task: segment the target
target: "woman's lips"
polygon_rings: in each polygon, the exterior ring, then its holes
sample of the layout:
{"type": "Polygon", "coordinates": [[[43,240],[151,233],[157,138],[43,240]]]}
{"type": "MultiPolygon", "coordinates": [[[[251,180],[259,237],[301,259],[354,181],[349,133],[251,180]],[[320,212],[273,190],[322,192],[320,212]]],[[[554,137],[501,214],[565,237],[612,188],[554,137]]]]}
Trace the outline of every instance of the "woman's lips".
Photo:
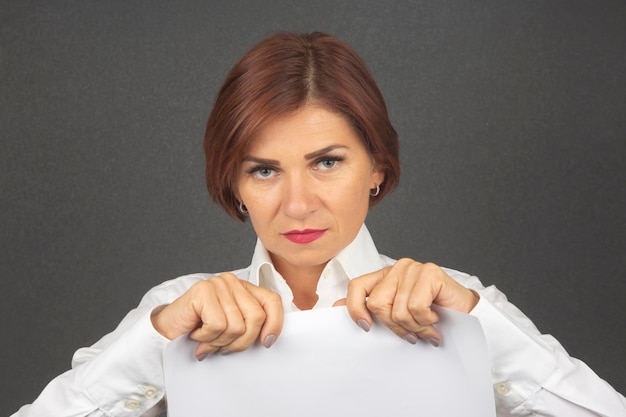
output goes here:
{"type": "Polygon", "coordinates": [[[306,229],[304,230],[292,230],[288,232],[281,234],[285,237],[292,242],[300,244],[304,244],[312,242],[316,240],[322,236],[328,229],[306,229]]]}

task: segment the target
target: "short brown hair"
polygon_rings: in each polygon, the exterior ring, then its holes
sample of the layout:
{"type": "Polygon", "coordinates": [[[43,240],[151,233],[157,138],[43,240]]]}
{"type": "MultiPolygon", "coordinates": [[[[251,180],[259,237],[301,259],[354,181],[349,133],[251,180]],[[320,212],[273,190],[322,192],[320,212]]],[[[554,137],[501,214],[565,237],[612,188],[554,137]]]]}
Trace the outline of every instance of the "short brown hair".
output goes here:
{"type": "Polygon", "coordinates": [[[370,207],[398,185],[400,170],[397,133],[390,122],[382,95],[364,63],[352,48],[342,41],[328,34],[317,32],[302,34],[281,32],[264,39],[247,52],[231,70],[218,93],[207,124],[204,142],[206,161],[206,178],[209,194],[231,216],[245,222],[246,217],[237,210],[237,201],[234,190],[239,168],[251,138],[275,117],[296,110],[309,102],[342,115],[349,121],[360,135],[375,164],[384,171],[385,177],[378,196],[370,198],[370,207]]]}

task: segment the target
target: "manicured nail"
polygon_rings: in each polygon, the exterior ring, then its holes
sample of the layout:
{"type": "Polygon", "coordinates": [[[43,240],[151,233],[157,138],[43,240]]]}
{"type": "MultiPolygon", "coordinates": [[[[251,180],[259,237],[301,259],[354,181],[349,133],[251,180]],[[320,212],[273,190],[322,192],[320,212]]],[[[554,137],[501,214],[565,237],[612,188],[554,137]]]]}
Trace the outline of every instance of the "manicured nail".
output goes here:
{"type": "Polygon", "coordinates": [[[273,345],[276,340],[276,336],[272,334],[270,335],[269,335],[264,339],[263,343],[262,343],[265,348],[269,348],[273,345]]]}
{"type": "Polygon", "coordinates": [[[197,359],[199,361],[203,361],[208,355],[206,354],[202,354],[198,356],[197,359]]]}
{"type": "Polygon", "coordinates": [[[416,344],[418,340],[418,337],[413,333],[408,333],[402,337],[403,339],[412,344],[416,344]]]}
{"type": "Polygon", "coordinates": [[[358,319],[357,322],[358,326],[366,332],[369,332],[370,330],[370,326],[367,322],[367,321],[363,319],[358,319]]]}
{"type": "Polygon", "coordinates": [[[440,341],[434,338],[430,337],[431,338],[427,338],[428,342],[433,346],[435,347],[439,347],[440,345],[440,341]]]}
{"type": "Polygon", "coordinates": [[[226,356],[226,355],[230,355],[232,353],[231,351],[226,349],[221,349],[223,350],[220,350],[221,355],[226,356]]]}

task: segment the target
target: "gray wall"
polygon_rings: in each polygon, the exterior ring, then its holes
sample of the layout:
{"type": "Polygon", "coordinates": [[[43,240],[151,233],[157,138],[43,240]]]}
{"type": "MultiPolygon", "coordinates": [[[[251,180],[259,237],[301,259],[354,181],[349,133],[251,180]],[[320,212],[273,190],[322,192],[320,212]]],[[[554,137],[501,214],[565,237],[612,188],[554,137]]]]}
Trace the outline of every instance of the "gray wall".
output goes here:
{"type": "Polygon", "coordinates": [[[326,30],[348,41],[366,60],[380,85],[402,141],[403,185],[371,213],[368,223],[381,251],[394,257],[409,256],[474,273],[487,284],[496,284],[546,332],[555,335],[575,357],[581,358],[620,391],[626,392],[625,206],[626,162],[626,4],[622,1],[354,1],[186,1],[2,1],[0,20],[1,45],[0,240],[0,346],[0,416],[33,399],[50,379],[68,368],[72,352],[109,332],[150,287],[175,276],[198,271],[215,272],[247,265],[253,245],[251,226],[234,223],[209,201],[203,183],[202,135],[214,95],[228,68],[256,41],[275,30],[326,30]]]}

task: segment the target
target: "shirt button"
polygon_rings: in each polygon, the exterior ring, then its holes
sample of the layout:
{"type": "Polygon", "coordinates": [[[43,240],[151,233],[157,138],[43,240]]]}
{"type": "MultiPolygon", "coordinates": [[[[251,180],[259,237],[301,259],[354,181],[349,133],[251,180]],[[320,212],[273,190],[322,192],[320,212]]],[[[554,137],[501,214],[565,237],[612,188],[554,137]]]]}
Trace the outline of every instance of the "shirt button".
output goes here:
{"type": "Polygon", "coordinates": [[[144,390],[144,396],[148,399],[150,399],[156,396],[157,392],[156,388],[155,388],[151,386],[147,386],[144,390]]]}
{"type": "Polygon", "coordinates": [[[511,390],[511,384],[508,382],[503,382],[496,384],[495,387],[496,392],[500,395],[505,396],[509,394],[511,390]]]}
{"type": "Polygon", "coordinates": [[[139,408],[140,404],[138,400],[132,399],[127,399],[125,403],[125,408],[129,409],[130,410],[135,410],[139,408]]]}

